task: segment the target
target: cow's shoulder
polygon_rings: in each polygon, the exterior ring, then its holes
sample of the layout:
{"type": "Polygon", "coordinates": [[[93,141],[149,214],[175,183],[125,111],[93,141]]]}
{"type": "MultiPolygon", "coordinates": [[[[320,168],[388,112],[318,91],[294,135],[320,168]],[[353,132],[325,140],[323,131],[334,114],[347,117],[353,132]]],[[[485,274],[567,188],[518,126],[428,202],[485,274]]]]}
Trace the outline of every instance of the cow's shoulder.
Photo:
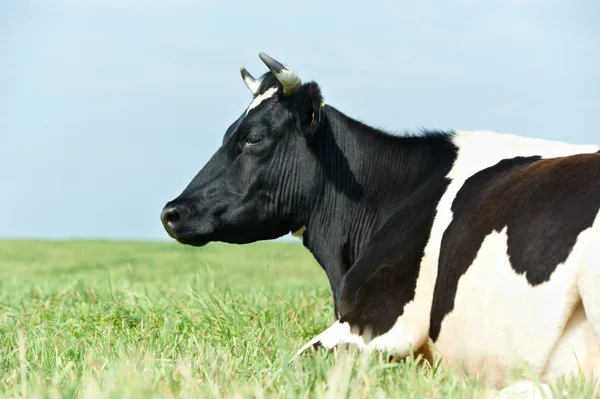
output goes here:
{"type": "Polygon", "coordinates": [[[341,322],[347,322],[353,326],[358,326],[362,335],[362,327],[368,324],[372,334],[379,335],[388,332],[403,314],[406,305],[414,299],[423,251],[429,239],[437,204],[447,187],[448,180],[441,178],[432,180],[413,195],[398,199],[398,203],[383,215],[380,226],[376,228],[374,234],[365,244],[356,261],[344,277],[340,298],[339,308],[342,315],[341,322]]]}

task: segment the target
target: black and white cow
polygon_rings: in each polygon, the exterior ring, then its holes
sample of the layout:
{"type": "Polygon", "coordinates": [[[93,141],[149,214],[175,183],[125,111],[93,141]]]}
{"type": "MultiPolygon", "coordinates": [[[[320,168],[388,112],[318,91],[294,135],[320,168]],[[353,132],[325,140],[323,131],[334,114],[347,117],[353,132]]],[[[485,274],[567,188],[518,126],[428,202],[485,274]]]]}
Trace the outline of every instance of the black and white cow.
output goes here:
{"type": "Polygon", "coordinates": [[[575,145],[483,131],[428,131],[415,135],[393,135],[354,120],[324,102],[319,87],[315,82],[303,83],[295,72],[261,52],[260,57],[270,70],[257,80],[242,68],[242,78],[254,96],[252,103],[226,131],[222,145],[182,193],[164,207],[161,218],[167,233],[181,243],[199,246],[215,241],[241,244],[280,237],[290,232],[300,232],[304,243],[325,270],[333,293],[336,321],[299,351],[314,347],[333,348],[341,344],[352,344],[365,351],[378,350],[405,357],[411,350],[440,355],[447,365],[461,364],[468,375],[479,376],[494,386],[504,386],[510,366],[524,361],[544,380],[580,372],[591,375],[600,369],[600,148],[595,145],[575,145]]]}

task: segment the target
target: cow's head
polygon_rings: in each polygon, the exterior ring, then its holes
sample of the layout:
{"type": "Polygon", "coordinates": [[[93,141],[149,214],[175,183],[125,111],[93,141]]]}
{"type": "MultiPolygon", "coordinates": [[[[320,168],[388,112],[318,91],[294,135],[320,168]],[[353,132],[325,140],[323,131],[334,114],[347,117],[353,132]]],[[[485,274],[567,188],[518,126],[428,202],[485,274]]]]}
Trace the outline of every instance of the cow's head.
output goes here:
{"type": "Polygon", "coordinates": [[[313,82],[303,84],[296,73],[262,52],[260,57],[270,70],[259,79],[255,79],[242,67],[241,72],[243,80],[254,97],[250,105],[226,131],[221,146],[178,197],[165,205],[161,215],[162,223],[170,236],[185,244],[200,246],[212,241],[243,243],[276,238],[299,229],[306,223],[307,212],[313,205],[319,189],[320,173],[313,146],[321,123],[320,114],[322,99],[318,85],[313,82]]]}

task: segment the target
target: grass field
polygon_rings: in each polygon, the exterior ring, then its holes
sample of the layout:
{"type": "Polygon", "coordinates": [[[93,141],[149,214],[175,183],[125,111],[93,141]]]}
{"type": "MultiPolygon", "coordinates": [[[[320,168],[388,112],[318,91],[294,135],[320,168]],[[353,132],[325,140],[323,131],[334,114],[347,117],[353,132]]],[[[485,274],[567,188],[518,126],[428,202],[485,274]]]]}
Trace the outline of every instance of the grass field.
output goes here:
{"type": "MultiPolygon", "coordinates": [[[[450,373],[416,366],[414,360],[388,364],[383,358],[319,353],[292,359],[296,350],[333,322],[332,300],[324,273],[300,243],[263,243],[244,246],[212,245],[198,249],[170,243],[68,242],[0,241],[0,391],[7,397],[166,397],[409,397],[482,397],[485,391],[474,381],[466,381],[450,373]]],[[[573,381],[554,387],[555,393],[569,392],[569,397],[589,397],[591,386],[583,381],[573,381]]]]}

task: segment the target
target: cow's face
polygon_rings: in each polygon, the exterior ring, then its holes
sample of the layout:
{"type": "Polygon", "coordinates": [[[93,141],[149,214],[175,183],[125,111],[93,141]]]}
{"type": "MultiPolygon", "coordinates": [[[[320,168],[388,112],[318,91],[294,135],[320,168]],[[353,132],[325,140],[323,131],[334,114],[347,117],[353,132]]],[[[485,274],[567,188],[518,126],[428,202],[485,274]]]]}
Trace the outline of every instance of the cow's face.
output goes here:
{"type": "Polygon", "coordinates": [[[252,103],[225,133],[222,145],[179,196],[165,205],[161,215],[162,223],[170,236],[185,244],[200,246],[212,241],[243,243],[276,238],[301,228],[305,222],[306,210],[310,208],[319,189],[319,170],[312,147],[319,124],[318,116],[322,99],[318,86],[314,83],[303,84],[295,73],[261,52],[260,56],[271,71],[259,79],[254,79],[245,69],[241,70],[243,79],[254,96],[252,103]]]}

